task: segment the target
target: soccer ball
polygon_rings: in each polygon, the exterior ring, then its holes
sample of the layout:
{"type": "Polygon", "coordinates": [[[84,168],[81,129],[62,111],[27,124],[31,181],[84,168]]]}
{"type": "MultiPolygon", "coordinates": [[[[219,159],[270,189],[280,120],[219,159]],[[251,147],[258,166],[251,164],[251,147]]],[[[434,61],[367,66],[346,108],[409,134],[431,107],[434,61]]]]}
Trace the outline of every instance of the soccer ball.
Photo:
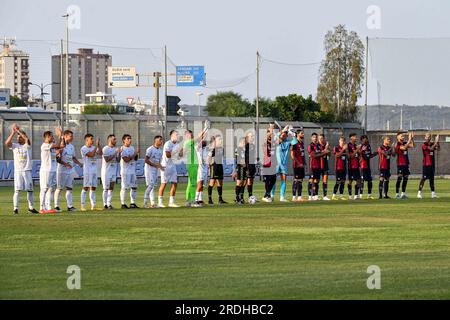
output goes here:
{"type": "Polygon", "coordinates": [[[258,201],[257,200],[256,196],[250,196],[248,200],[248,203],[253,205],[254,204],[258,201]]]}

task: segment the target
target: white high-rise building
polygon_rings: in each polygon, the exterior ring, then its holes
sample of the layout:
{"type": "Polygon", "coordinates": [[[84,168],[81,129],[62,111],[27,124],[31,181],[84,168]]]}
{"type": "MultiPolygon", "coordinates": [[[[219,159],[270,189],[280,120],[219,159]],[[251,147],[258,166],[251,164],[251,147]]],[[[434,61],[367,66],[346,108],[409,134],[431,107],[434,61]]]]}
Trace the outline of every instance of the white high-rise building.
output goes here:
{"type": "MultiPolygon", "coordinates": [[[[111,95],[112,91],[108,86],[108,66],[112,66],[112,56],[108,54],[93,53],[93,49],[88,49],[80,48],[76,54],[73,53],[69,54],[69,66],[68,70],[69,76],[69,104],[81,104],[86,103],[86,95],[101,92],[111,95]]],[[[65,84],[65,65],[66,61],[64,54],[63,58],[63,76],[61,81],[61,55],[54,55],[52,58],[52,82],[61,83],[65,84]]],[[[52,100],[59,104],[61,100],[61,86],[58,84],[52,86],[52,100]]],[[[66,94],[64,90],[63,95],[66,94]]]]}
{"type": "Polygon", "coordinates": [[[2,50],[0,54],[0,88],[9,88],[11,96],[17,96],[26,101],[29,97],[29,54],[26,53],[18,49],[15,44],[15,40],[4,38],[2,46],[2,50]]]}

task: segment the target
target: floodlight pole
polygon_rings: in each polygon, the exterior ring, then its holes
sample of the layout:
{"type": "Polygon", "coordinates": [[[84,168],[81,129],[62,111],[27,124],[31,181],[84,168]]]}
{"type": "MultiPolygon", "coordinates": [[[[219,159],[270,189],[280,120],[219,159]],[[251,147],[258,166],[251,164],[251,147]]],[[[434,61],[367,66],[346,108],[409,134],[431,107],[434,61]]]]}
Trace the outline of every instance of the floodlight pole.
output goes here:
{"type": "Polygon", "coordinates": [[[256,161],[257,159],[257,164],[259,164],[259,153],[260,149],[259,142],[259,88],[259,82],[260,62],[260,56],[258,50],[256,53],[256,99],[255,103],[256,107],[256,135],[255,133],[256,141],[256,150],[257,156],[256,161]]]}
{"type": "Polygon", "coordinates": [[[364,128],[365,133],[367,133],[368,127],[368,70],[369,66],[368,65],[369,45],[369,39],[367,35],[366,40],[366,48],[365,67],[365,99],[364,128]]]}
{"type": "Polygon", "coordinates": [[[63,68],[64,64],[63,63],[64,54],[63,39],[61,39],[60,42],[60,125],[63,131],[64,129],[64,89],[63,84],[64,86],[63,75],[64,73],[63,68]]]}

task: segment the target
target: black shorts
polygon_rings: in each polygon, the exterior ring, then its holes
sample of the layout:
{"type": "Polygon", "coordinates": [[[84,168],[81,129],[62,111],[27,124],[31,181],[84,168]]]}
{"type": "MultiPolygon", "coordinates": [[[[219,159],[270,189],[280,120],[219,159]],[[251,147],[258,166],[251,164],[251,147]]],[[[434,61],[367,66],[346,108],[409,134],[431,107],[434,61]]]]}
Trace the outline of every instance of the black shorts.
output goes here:
{"type": "Polygon", "coordinates": [[[422,174],[423,179],[429,179],[433,177],[434,177],[435,173],[435,168],[432,166],[423,166],[423,176],[422,174]]]}
{"type": "Polygon", "coordinates": [[[382,178],[389,179],[391,175],[390,169],[380,169],[380,175],[379,173],[380,178],[382,178]]]}
{"type": "Polygon", "coordinates": [[[362,176],[364,181],[372,181],[372,176],[371,169],[369,168],[363,168],[362,171],[362,176]]]}
{"type": "Polygon", "coordinates": [[[246,168],[247,172],[246,173],[247,179],[254,179],[254,178],[256,174],[256,165],[254,164],[248,164],[247,166],[246,164],[246,168]]]}
{"type": "Polygon", "coordinates": [[[397,169],[397,175],[404,176],[408,176],[410,175],[410,171],[408,166],[398,166],[397,169]]]}
{"type": "Polygon", "coordinates": [[[336,173],[336,181],[339,182],[344,181],[345,183],[346,177],[346,170],[337,170],[336,173]]]}
{"type": "Polygon", "coordinates": [[[294,178],[297,179],[304,179],[305,177],[305,171],[304,167],[296,167],[298,168],[294,168],[294,178]]]}
{"type": "Polygon", "coordinates": [[[211,164],[209,168],[209,173],[210,179],[223,180],[224,176],[223,164],[211,164]]]}
{"type": "Polygon", "coordinates": [[[317,180],[319,180],[321,176],[322,172],[322,169],[312,169],[311,168],[312,172],[310,175],[310,179],[317,180]]]}
{"type": "Polygon", "coordinates": [[[236,172],[237,174],[236,179],[242,181],[242,180],[246,180],[248,178],[247,175],[247,171],[248,171],[245,165],[238,164],[236,168],[236,172]]]}
{"type": "Polygon", "coordinates": [[[348,174],[348,179],[351,180],[356,181],[361,179],[361,175],[359,167],[358,169],[349,169],[348,174]]]}

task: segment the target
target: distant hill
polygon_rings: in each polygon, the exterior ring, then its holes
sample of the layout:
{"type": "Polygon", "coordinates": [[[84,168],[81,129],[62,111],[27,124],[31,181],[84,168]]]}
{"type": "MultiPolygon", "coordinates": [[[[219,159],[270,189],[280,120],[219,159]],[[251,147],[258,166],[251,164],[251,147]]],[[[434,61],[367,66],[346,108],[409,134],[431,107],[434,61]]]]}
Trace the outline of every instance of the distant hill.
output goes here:
{"type": "Polygon", "coordinates": [[[403,129],[450,129],[450,107],[434,106],[423,106],[375,105],[373,106],[368,106],[368,130],[387,130],[385,129],[395,130],[400,128],[401,109],[403,111],[403,129]]]}

